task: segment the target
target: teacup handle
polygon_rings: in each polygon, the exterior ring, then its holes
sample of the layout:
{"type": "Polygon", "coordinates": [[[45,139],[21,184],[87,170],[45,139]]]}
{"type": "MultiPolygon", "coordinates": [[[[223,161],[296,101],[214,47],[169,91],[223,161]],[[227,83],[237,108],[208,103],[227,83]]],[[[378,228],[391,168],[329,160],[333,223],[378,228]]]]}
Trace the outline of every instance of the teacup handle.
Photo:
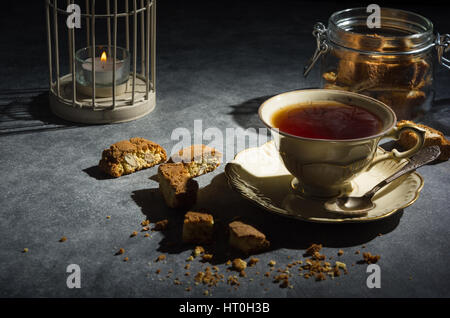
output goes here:
{"type": "Polygon", "coordinates": [[[372,168],[375,164],[388,159],[397,159],[408,158],[416,153],[423,147],[425,139],[425,130],[410,124],[406,124],[401,127],[394,127],[388,134],[383,137],[390,138],[395,140],[399,139],[402,132],[406,131],[410,131],[415,134],[418,139],[414,147],[406,151],[401,152],[396,149],[393,150],[375,158],[369,165],[368,169],[372,168]]]}

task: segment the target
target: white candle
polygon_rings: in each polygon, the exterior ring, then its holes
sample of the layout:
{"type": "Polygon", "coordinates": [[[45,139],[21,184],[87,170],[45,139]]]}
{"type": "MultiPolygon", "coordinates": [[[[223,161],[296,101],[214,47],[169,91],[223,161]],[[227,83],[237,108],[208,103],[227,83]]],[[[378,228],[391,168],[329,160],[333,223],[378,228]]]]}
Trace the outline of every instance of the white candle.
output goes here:
{"type": "MultiPolygon", "coordinates": [[[[108,59],[97,57],[94,58],[95,74],[95,79],[96,85],[99,84],[104,86],[107,85],[112,85],[113,81],[113,70],[114,64],[111,58],[108,59]]],[[[83,70],[85,73],[85,77],[90,80],[92,77],[92,58],[87,58],[82,65],[83,70]]],[[[115,64],[116,73],[115,75],[116,81],[122,79],[123,75],[123,60],[116,60],[116,66],[115,64]]],[[[106,55],[104,51],[104,58],[106,55]]]]}

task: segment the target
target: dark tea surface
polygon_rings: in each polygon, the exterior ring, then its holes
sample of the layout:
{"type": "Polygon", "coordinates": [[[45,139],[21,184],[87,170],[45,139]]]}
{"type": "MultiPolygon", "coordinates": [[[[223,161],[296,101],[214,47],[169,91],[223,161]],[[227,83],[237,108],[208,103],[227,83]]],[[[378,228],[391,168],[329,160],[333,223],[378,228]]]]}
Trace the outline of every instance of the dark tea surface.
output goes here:
{"type": "Polygon", "coordinates": [[[382,129],[382,121],[374,114],[360,107],[334,102],[316,102],[308,104],[297,104],[286,107],[277,111],[272,118],[273,126],[284,132],[297,136],[309,138],[338,140],[345,139],[353,139],[366,137],[378,134],[382,129]]]}

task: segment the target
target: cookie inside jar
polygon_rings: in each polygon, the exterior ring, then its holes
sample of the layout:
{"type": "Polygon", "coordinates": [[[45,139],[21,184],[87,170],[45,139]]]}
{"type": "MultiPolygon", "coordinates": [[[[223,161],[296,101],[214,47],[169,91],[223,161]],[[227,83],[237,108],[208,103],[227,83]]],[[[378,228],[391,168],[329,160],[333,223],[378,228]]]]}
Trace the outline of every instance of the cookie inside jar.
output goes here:
{"type": "Polygon", "coordinates": [[[327,33],[328,51],[322,60],[321,75],[322,88],[344,90],[360,93],[378,99],[392,108],[396,114],[398,119],[417,119],[430,109],[432,98],[434,43],[433,25],[428,19],[417,14],[402,10],[381,8],[380,28],[369,28],[367,24],[368,14],[360,9],[350,9],[334,13],[330,18],[327,33]]]}

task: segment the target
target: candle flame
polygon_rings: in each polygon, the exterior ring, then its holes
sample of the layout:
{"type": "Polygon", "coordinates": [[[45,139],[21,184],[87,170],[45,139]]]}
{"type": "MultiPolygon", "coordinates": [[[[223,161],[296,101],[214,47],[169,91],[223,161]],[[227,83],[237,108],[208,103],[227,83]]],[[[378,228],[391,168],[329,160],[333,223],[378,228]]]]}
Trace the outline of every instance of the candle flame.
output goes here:
{"type": "Polygon", "coordinates": [[[103,51],[103,52],[100,59],[102,63],[103,62],[106,62],[107,60],[107,56],[105,51],[103,51]]]}

